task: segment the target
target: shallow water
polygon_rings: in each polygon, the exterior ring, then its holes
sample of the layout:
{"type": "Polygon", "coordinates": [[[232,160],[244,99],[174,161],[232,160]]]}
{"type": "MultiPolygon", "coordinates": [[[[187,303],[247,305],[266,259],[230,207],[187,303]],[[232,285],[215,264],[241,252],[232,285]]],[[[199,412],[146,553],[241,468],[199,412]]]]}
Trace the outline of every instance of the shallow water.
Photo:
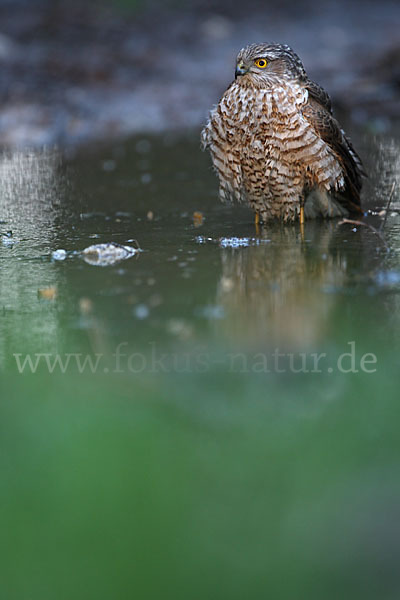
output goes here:
{"type": "MultiPolygon", "coordinates": [[[[196,137],[137,138],[111,147],[91,148],[66,156],[54,151],[4,153],[1,157],[0,340],[4,473],[4,532],[14,541],[6,560],[5,597],[77,597],[123,597],[128,588],[147,595],[177,597],[174,574],[182,567],[182,597],[204,597],[219,589],[218,597],[257,597],[267,589],[317,598],[345,585],[349,597],[375,597],[383,575],[376,566],[383,554],[394,557],[400,538],[394,534],[399,495],[395,474],[399,465],[398,416],[400,249],[399,187],[395,191],[383,233],[384,241],[367,227],[320,222],[289,226],[271,225],[256,232],[252,213],[245,207],[221,205],[216,197],[216,179],[196,137]],[[86,263],[80,252],[92,244],[111,243],[135,246],[137,241],[142,251],[109,267],[86,263]],[[17,557],[27,575],[22,583],[12,567],[17,557]],[[295,558],[291,581],[283,582],[286,565],[295,558]],[[67,578],[62,556],[72,563],[73,576],[67,578]],[[34,550],[29,539],[38,539],[39,553],[34,550]],[[50,551],[61,539],[62,553],[50,551]],[[126,556],[140,566],[137,573],[126,556]]],[[[385,207],[393,181],[399,182],[399,140],[352,136],[370,170],[363,206],[376,214],[385,207]]],[[[396,563],[388,558],[384,563],[388,599],[395,590],[396,563]]],[[[368,216],[367,222],[380,229],[383,219],[377,214],[368,216]]]]}

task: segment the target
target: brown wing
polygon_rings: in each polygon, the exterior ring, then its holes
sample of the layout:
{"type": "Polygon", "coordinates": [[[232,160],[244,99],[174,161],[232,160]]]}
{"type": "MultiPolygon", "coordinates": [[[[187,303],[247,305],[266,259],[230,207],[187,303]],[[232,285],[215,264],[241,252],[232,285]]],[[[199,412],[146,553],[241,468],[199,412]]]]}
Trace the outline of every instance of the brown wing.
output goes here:
{"type": "Polygon", "coordinates": [[[331,100],[329,94],[318,84],[311,80],[307,78],[305,82],[305,86],[308,90],[309,94],[313,99],[324,107],[328,110],[331,115],[332,111],[331,100]]]}
{"type": "Polygon", "coordinates": [[[351,210],[360,212],[360,195],[362,184],[362,176],[365,175],[360,157],[358,156],[351,143],[340,126],[337,120],[332,116],[330,106],[330,100],[328,94],[319,86],[311,81],[312,86],[306,85],[309,92],[309,98],[307,103],[303,109],[303,113],[306,118],[325,142],[330,146],[337,156],[343,168],[345,184],[345,188],[342,193],[343,199],[347,201],[351,210]]]}

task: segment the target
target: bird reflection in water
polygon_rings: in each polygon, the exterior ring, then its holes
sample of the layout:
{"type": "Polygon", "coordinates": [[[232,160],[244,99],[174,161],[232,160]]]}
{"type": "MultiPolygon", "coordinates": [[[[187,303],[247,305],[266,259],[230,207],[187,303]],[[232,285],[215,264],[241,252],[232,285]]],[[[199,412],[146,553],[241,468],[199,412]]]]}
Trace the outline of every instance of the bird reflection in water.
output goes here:
{"type": "Polygon", "coordinates": [[[268,345],[272,347],[277,344],[293,349],[308,349],[323,338],[329,323],[329,314],[336,301],[335,291],[342,287],[346,279],[348,265],[347,246],[343,242],[344,228],[338,228],[337,222],[317,223],[306,223],[304,240],[298,226],[276,226],[263,230],[257,244],[244,247],[222,249],[222,271],[217,290],[217,304],[223,307],[225,318],[218,321],[217,327],[222,328],[224,336],[233,341],[250,346],[268,345]]]}

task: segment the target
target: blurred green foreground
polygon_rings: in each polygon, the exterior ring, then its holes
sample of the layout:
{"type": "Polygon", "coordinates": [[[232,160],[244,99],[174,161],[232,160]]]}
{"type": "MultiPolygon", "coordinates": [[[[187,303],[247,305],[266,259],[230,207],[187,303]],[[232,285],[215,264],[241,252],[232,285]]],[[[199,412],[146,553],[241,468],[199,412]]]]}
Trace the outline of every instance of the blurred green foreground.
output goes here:
{"type": "Polygon", "coordinates": [[[1,596],[8,599],[131,598],[260,598],[395,598],[397,589],[399,486],[398,396],[396,390],[385,387],[383,380],[362,380],[353,376],[341,382],[341,397],[331,403],[322,389],[311,380],[291,385],[269,380],[213,373],[207,382],[189,377],[153,379],[100,379],[29,376],[2,379],[8,392],[1,397],[1,525],[2,537],[1,596]]]}

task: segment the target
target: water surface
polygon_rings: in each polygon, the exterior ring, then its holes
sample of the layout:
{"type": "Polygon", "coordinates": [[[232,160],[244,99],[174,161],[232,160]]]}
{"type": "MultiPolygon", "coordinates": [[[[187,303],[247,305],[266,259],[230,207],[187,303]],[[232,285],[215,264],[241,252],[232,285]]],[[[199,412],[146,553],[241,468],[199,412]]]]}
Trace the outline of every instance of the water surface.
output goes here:
{"type": "MultiPolygon", "coordinates": [[[[395,474],[399,466],[398,417],[400,250],[399,187],[395,191],[383,233],[386,244],[368,227],[319,222],[285,226],[274,224],[256,231],[250,209],[220,204],[208,157],[200,153],[197,136],[139,137],[117,145],[92,148],[64,155],[55,150],[3,152],[0,161],[1,204],[0,287],[0,363],[2,367],[3,533],[10,541],[3,584],[6,598],[126,597],[126,590],[140,591],[142,597],[205,597],[258,597],[268,589],[274,595],[321,597],[345,589],[348,596],[366,598],[394,596],[399,492],[395,474]],[[86,263],[78,252],[95,243],[134,244],[143,250],[131,259],[104,267],[86,263]],[[64,260],[55,260],[53,252],[62,248],[67,254],[64,260]],[[26,576],[22,582],[15,567],[17,560],[26,576]],[[284,577],[289,563],[293,578],[284,577]]],[[[363,205],[373,213],[365,220],[379,230],[393,180],[399,182],[399,141],[361,136],[354,140],[370,166],[363,205]]]]}

